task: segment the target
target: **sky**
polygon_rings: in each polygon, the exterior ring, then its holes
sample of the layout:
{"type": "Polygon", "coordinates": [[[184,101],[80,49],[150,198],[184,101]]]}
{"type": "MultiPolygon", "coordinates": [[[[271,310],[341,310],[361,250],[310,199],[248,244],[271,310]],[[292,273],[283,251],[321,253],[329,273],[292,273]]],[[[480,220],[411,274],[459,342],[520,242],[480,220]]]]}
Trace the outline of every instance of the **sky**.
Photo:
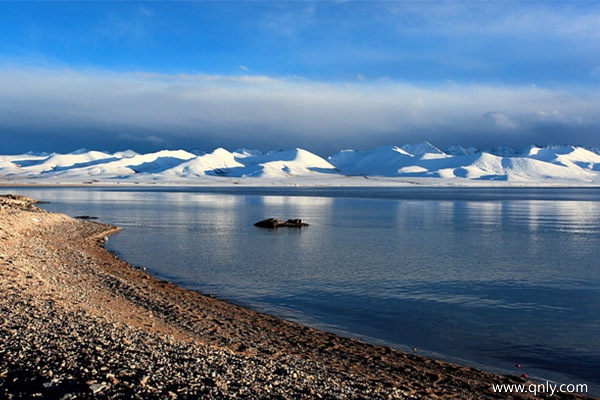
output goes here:
{"type": "Polygon", "coordinates": [[[141,152],[180,148],[209,151],[217,147],[269,150],[300,147],[324,156],[342,149],[361,149],[428,141],[441,148],[455,144],[477,147],[571,144],[600,147],[600,1],[240,1],[0,1],[0,154],[16,154],[28,151],[68,152],[80,148],[111,151],[131,149],[141,152]]]}

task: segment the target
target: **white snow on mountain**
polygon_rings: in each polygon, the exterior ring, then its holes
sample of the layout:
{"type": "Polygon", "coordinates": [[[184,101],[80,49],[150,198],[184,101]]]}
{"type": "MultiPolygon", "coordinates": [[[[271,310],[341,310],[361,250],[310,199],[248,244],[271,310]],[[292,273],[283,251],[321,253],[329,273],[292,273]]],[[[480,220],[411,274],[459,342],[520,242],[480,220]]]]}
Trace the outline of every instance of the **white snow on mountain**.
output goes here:
{"type": "Polygon", "coordinates": [[[510,146],[497,146],[487,151],[491,154],[503,157],[512,157],[517,156],[521,154],[522,150],[520,150],[510,146]]]}
{"type": "Polygon", "coordinates": [[[396,146],[385,146],[374,149],[363,151],[347,150],[337,153],[329,157],[329,162],[345,175],[387,176],[395,176],[400,168],[407,166],[414,165],[414,156],[401,148],[396,146]]]}
{"type": "Polygon", "coordinates": [[[438,155],[445,158],[446,154],[438,148],[434,146],[428,142],[422,142],[424,143],[410,144],[406,144],[399,147],[404,151],[414,156],[426,156],[429,158],[434,158],[438,155]]]}
{"type": "Polygon", "coordinates": [[[200,155],[164,171],[160,174],[166,177],[170,176],[187,177],[198,177],[206,175],[228,175],[230,171],[234,168],[244,167],[244,165],[238,162],[234,154],[222,148],[217,148],[212,153],[200,155]]]}
{"type": "Polygon", "coordinates": [[[261,154],[253,155],[237,159],[245,165],[245,169],[239,171],[235,176],[246,177],[252,176],[257,177],[276,177],[297,176],[315,173],[330,173],[335,172],[335,167],[327,161],[320,157],[312,153],[302,149],[293,149],[295,150],[273,151],[261,154]]]}
{"type": "Polygon", "coordinates": [[[140,154],[132,150],[126,150],[124,151],[120,151],[113,154],[114,157],[119,158],[129,158],[140,155],[140,154]]]}
{"type": "Polygon", "coordinates": [[[480,151],[479,149],[472,147],[464,148],[463,146],[457,145],[453,145],[448,148],[444,151],[446,154],[455,156],[460,155],[469,155],[474,154],[480,151]]]}
{"type": "Polygon", "coordinates": [[[56,171],[79,168],[93,164],[99,160],[104,160],[113,156],[103,152],[79,150],[75,152],[67,154],[52,154],[46,158],[39,158],[18,160],[12,161],[17,165],[21,167],[26,167],[30,173],[46,173],[56,171]]]}
{"type": "Polygon", "coordinates": [[[539,147],[534,145],[521,149],[499,147],[486,151],[455,145],[444,151],[427,142],[397,146],[386,146],[368,150],[343,150],[325,159],[306,150],[299,149],[264,152],[242,149],[231,152],[221,147],[207,154],[201,151],[165,150],[141,155],[131,150],[112,153],[81,149],[68,154],[48,153],[28,153],[20,155],[0,155],[0,183],[89,183],[206,184],[252,184],[353,185],[420,184],[475,185],[479,184],[510,185],[600,185],[600,153],[595,149],[568,145],[539,147]]]}
{"type": "Polygon", "coordinates": [[[136,173],[160,173],[176,166],[188,160],[198,157],[192,153],[182,150],[163,150],[158,152],[142,155],[137,155],[123,160],[122,164],[131,169],[136,173]]]}

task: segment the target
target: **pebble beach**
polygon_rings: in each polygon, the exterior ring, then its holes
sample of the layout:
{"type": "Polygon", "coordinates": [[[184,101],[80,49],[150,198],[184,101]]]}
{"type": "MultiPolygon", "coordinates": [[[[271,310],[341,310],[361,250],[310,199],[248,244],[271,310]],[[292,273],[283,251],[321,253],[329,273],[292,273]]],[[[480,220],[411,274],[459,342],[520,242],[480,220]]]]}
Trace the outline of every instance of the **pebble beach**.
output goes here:
{"type": "MultiPolygon", "coordinates": [[[[102,244],[120,228],[87,219],[77,219],[61,214],[47,212],[37,207],[35,200],[22,196],[0,195],[0,398],[13,399],[47,398],[52,399],[319,399],[537,399],[546,397],[529,393],[494,393],[492,384],[529,384],[528,377],[500,375],[338,336],[257,312],[159,280],[105,250],[102,244]]],[[[553,399],[586,399],[583,395],[555,393],[553,399]]]]}

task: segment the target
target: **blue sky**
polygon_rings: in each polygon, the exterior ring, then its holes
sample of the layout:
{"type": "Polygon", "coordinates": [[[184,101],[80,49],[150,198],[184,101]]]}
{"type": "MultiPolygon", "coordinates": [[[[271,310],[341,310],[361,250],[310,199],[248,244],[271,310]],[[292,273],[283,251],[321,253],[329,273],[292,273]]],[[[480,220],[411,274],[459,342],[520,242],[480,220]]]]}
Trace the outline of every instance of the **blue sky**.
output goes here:
{"type": "Polygon", "coordinates": [[[218,146],[268,149],[302,147],[324,155],[343,148],[369,148],[384,145],[429,141],[441,147],[456,143],[471,146],[571,143],[600,147],[600,1],[572,1],[568,2],[302,1],[73,2],[69,1],[13,2],[0,2],[0,153],[13,153],[31,150],[69,151],[81,147],[111,150],[134,149],[145,152],[162,148],[196,148],[208,150],[218,146]]]}

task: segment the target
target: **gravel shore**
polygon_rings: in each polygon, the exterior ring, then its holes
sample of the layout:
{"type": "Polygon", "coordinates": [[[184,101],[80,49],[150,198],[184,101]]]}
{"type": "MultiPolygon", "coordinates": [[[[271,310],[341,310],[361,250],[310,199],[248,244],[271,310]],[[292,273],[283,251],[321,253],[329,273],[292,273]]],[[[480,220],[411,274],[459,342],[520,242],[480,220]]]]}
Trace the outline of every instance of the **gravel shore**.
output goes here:
{"type": "MultiPolygon", "coordinates": [[[[103,249],[105,237],[119,229],[89,220],[81,220],[39,209],[31,199],[18,196],[0,196],[0,398],[15,399],[43,398],[62,399],[197,399],[261,398],[268,399],[536,399],[532,394],[494,394],[492,384],[528,383],[524,378],[502,376],[369,344],[320,331],[249,310],[160,281],[103,249]]],[[[555,394],[553,399],[586,398],[581,396],[555,394]]]]}

